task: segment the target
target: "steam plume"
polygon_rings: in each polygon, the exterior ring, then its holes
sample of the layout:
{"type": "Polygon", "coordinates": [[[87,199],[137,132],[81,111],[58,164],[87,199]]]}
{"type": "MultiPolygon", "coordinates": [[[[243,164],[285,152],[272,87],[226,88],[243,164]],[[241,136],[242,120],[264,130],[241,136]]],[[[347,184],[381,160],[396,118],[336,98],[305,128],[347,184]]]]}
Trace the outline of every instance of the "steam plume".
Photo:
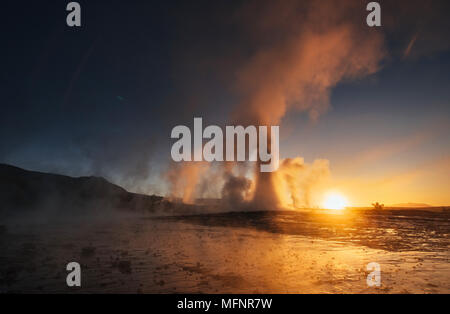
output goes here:
{"type": "MultiPolygon", "coordinates": [[[[234,20],[254,44],[255,48],[247,59],[238,66],[233,85],[239,100],[232,113],[231,120],[234,124],[246,125],[279,125],[287,112],[293,110],[307,113],[311,120],[316,120],[329,108],[329,97],[331,89],[343,80],[359,78],[375,72],[379,69],[379,64],[384,55],[383,37],[379,33],[362,26],[360,17],[365,15],[365,7],[354,1],[318,1],[304,2],[285,0],[280,2],[270,1],[249,1],[237,13],[234,20]]],[[[285,160],[279,173],[260,173],[256,168],[254,172],[255,180],[253,198],[255,205],[272,209],[286,204],[286,191],[297,206],[310,206],[308,189],[319,179],[315,177],[328,175],[328,161],[316,161],[310,166],[306,166],[300,157],[292,160],[285,160]]],[[[248,192],[249,186],[245,180],[237,180],[235,176],[226,175],[223,195],[236,200],[248,192]]],[[[199,176],[192,176],[189,180],[199,179],[199,176]]]]}
{"type": "MultiPolygon", "coordinates": [[[[358,78],[378,71],[380,61],[384,55],[382,37],[377,33],[370,33],[363,31],[361,25],[348,16],[348,12],[354,12],[355,4],[349,1],[313,1],[307,4],[291,1],[284,1],[280,3],[264,2],[262,10],[259,1],[249,5],[243,15],[248,23],[255,22],[257,31],[265,30],[276,39],[268,45],[264,41],[245,66],[237,72],[237,90],[242,100],[236,108],[233,116],[235,120],[243,124],[268,125],[278,125],[288,110],[306,111],[313,121],[328,110],[330,89],[343,80],[358,78]],[[280,13],[280,19],[274,17],[275,12],[280,13]],[[253,17],[250,12],[257,12],[253,17]]],[[[285,162],[285,170],[294,167],[294,171],[289,176],[255,172],[257,181],[254,199],[260,204],[271,207],[283,206],[282,197],[278,191],[281,178],[292,193],[300,187],[294,176],[301,167],[299,160],[293,163],[289,161],[285,162]]],[[[306,183],[302,183],[303,190],[309,189],[306,183]]],[[[294,195],[294,203],[300,202],[294,195]]],[[[310,202],[306,198],[305,205],[310,202]]],[[[327,168],[324,164],[321,168],[327,168]]]]}

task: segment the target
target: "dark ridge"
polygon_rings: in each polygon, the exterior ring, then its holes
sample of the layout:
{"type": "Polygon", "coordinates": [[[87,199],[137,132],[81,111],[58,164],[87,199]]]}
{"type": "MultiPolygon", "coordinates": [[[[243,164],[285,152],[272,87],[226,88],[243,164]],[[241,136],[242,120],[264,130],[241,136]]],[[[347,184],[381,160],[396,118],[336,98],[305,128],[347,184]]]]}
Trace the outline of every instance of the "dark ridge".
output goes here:
{"type": "Polygon", "coordinates": [[[53,209],[59,212],[76,211],[95,211],[107,209],[117,209],[131,211],[153,211],[156,205],[162,202],[163,198],[159,196],[150,196],[131,193],[101,177],[80,177],[76,178],[62,175],[30,171],[4,164],[0,164],[0,212],[1,216],[34,211],[42,209],[53,209]]]}

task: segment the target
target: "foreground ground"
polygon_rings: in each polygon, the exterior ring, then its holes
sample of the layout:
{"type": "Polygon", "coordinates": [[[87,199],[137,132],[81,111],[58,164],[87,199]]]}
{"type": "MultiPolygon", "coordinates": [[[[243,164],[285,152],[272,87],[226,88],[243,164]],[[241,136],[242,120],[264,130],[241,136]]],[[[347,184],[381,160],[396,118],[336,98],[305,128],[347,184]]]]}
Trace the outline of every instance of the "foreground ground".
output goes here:
{"type": "Polygon", "coordinates": [[[414,211],[380,212],[356,212],[342,213],[312,213],[272,212],[238,213],[173,217],[147,217],[125,216],[92,221],[87,218],[70,223],[11,223],[0,229],[0,292],[44,292],[195,293],[450,293],[450,255],[449,250],[450,216],[448,212],[432,213],[414,211]],[[81,263],[82,288],[70,288],[66,286],[66,264],[73,261],[81,263]],[[368,287],[366,265],[372,262],[379,263],[381,268],[381,287],[368,287]]]}

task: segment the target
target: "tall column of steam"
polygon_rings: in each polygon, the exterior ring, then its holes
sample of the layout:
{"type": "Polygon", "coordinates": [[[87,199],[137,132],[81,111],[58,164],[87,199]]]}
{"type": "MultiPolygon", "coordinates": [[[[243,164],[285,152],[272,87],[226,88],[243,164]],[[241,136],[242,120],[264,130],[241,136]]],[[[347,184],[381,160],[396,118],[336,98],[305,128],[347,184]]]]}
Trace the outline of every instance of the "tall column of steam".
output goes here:
{"type": "MultiPolygon", "coordinates": [[[[315,120],[328,109],[330,89],[342,80],[357,78],[377,71],[379,63],[384,54],[382,34],[370,30],[362,24],[364,11],[356,18],[352,16],[358,8],[359,4],[349,1],[314,1],[306,3],[287,0],[278,2],[251,2],[241,15],[252,39],[257,43],[258,47],[248,62],[237,72],[237,90],[242,100],[236,108],[232,120],[245,125],[279,125],[282,133],[282,119],[289,109],[307,112],[312,120],[315,120]]],[[[258,164],[255,170],[256,185],[253,200],[257,206],[272,209],[280,204],[280,196],[277,190],[277,173],[260,173],[258,164]]]]}

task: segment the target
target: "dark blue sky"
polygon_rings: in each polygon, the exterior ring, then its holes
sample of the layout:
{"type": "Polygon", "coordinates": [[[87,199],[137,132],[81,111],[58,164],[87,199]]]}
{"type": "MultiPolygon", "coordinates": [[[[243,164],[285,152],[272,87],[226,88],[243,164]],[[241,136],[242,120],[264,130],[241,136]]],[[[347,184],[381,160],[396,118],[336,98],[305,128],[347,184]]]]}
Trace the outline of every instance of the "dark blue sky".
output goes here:
{"type": "MultiPolygon", "coordinates": [[[[238,98],[232,91],[233,73],[258,48],[258,41],[247,37],[248,33],[235,20],[235,13],[245,4],[241,1],[97,1],[80,1],[82,9],[82,28],[70,28],[65,25],[67,1],[36,1],[24,3],[12,1],[2,4],[3,17],[1,63],[1,81],[2,113],[0,117],[0,161],[35,170],[50,171],[73,175],[103,175],[116,182],[135,189],[136,185],[145,183],[147,192],[165,192],[158,184],[159,175],[170,157],[170,129],[177,124],[191,123],[194,116],[202,116],[208,122],[225,123],[238,98]]],[[[356,80],[340,82],[331,92],[330,109],[314,123],[303,113],[291,113],[283,119],[281,157],[303,156],[310,161],[316,158],[328,158],[337,179],[346,180],[347,174],[370,179],[381,170],[390,175],[412,171],[425,164],[439,162],[449,156],[450,62],[447,4],[443,1],[419,2],[381,2],[383,11],[383,34],[388,53],[380,70],[373,74],[356,80]],[[392,152],[364,161],[362,169],[349,171],[347,163],[356,156],[369,156],[375,147],[392,152]],[[407,56],[405,52],[414,36],[418,36],[407,56]]],[[[422,199],[440,203],[450,199],[427,194],[422,199]]],[[[441,173],[449,174],[445,161],[441,173]]],[[[365,20],[366,12],[361,11],[361,21],[365,20]]],[[[446,182],[439,177],[437,182],[446,182]]]]}

